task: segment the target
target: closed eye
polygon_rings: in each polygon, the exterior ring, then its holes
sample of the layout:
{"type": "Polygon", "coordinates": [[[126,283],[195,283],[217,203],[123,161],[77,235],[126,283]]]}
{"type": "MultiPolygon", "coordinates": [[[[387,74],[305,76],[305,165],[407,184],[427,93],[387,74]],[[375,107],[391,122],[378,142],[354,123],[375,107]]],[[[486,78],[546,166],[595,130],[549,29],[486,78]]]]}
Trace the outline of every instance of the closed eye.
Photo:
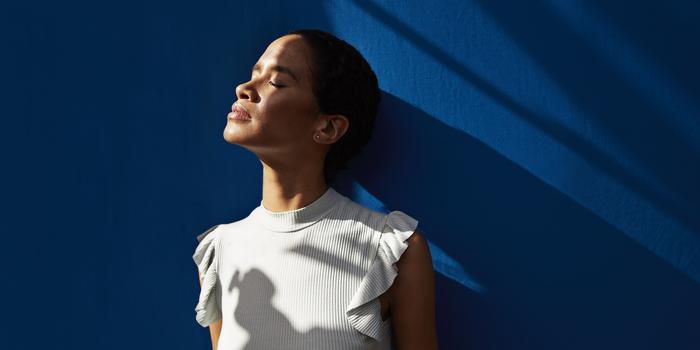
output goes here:
{"type": "Polygon", "coordinates": [[[284,85],[276,84],[271,81],[269,81],[269,84],[277,88],[281,88],[286,86],[284,85]]]}

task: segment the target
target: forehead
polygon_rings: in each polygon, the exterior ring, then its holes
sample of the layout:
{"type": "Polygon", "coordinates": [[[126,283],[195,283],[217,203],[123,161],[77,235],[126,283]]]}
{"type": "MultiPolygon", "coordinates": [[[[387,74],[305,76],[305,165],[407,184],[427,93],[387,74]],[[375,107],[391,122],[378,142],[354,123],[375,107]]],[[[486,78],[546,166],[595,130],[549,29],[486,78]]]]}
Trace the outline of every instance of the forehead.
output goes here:
{"type": "Polygon", "coordinates": [[[308,49],[301,36],[296,35],[285,35],[273,41],[266,49],[257,62],[264,66],[275,64],[289,67],[298,76],[303,80],[310,74],[308,49]]]}

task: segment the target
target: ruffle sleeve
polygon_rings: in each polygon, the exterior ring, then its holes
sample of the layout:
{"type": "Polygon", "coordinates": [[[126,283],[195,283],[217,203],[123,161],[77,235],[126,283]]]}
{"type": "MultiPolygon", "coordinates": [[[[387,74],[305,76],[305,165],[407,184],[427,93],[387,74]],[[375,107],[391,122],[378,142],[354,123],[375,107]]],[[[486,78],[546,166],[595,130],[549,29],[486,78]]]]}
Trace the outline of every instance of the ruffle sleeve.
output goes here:
{"type": "Polygon", "coordinates": [[[214,234],[218,224],[210,228],[196,237],[199,243],[194,252],[193,259],[197,267],[201,281],[201,288],[198,302],[195,308],[197,322],[204,328],[217,321],[221,318],[221,309],[216,296],[216,290],[218,282],[218,261],[217,257],[218,249],[218,234],[214,234]]]}
{"type": "Polygon", "coordinates": [[[379,296],[389,289],[398,274],[398,269],[395,265],[408,246],[407,240],[414,232],[419,222],[402,211],[391,211],[386,217],[379,240],[377,250],[369,269],[361,281],[359,287],[353,296],[346,310],[347,317],[352,326],[360,332],[377,340],[382,340],[388,333],[390,329],[388,320],[382,322],[379,296]]]}

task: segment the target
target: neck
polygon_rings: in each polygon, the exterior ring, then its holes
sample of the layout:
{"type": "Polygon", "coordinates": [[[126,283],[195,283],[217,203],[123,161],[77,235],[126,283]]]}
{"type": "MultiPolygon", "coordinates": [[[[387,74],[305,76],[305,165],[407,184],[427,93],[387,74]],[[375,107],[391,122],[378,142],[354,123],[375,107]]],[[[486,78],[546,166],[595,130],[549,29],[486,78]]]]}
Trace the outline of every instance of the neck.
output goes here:
{"type": "Polygon", "coordinates": [[[320,197],[327,190],[328,186],[325,181],[322,168],[314,167],[293,167],[286,169],[282,169],[271,166],[261,161],[263,170],[262,193],[262,205],[267,209],[274,212],[286,211],[298,209],[304,207],[320,197]]]}

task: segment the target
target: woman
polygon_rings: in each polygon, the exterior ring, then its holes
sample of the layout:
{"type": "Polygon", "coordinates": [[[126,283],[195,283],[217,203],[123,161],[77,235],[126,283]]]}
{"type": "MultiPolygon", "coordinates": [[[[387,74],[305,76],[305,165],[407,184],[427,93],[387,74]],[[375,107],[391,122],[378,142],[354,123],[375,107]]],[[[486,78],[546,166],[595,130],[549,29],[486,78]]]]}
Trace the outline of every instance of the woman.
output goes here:
{"type": "Polygon", "coordinates": [[[236,88],[237,101],[233,104],[223,135],[226,141],[252,151],[261,161],[263,172],[262,200],[249,216],[231,223],[216,225],[200,234],[193,258],[198,268],[201,288],[196,319],[203,326],[209,326],[214,349],[437,349],[434,309],[434,278],[429,249],[417,226],[417,220],[398,210],[385,214],[368,209],[337,192],[328,185],[348,160],[360,152],[370,137],[380,97],[376,76],[362,55],[346,42],[320,30],[296,30],[288,33],[272,42],[253,67],[251,79],[236,88]]]}

